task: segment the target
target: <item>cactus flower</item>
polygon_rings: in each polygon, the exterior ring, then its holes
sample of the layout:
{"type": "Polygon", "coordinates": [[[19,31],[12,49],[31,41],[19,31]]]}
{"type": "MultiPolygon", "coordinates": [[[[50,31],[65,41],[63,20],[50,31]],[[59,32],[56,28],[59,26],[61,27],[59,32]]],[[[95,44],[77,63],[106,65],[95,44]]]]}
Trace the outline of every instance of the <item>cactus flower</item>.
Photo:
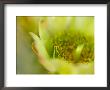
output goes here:
{"type": "Polygon", "coordinates": [[[38,27],[39,35],[34,34],[36,33],[31,32],[29,33],[33,40],[32,45],[32,49],[35,54],[37,57],[39,62],[48,72],[48,74],[94,74],[94,17],[90,16],[86,17],[76,16],[65,17],[67,16],[58,16],[56,17],[40,17],[38,27]]]}

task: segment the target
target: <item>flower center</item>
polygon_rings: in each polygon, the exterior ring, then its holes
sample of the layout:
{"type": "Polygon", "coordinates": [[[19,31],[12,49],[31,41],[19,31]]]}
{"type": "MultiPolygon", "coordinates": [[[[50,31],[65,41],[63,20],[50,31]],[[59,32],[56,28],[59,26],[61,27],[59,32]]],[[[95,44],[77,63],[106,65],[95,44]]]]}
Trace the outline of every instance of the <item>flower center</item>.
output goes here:
{"type": "Polygon", "coordinates": [[[93,60],[94,60],[94,41],[93,37],[88,36],[83,34],[79,32],[72,33],[68,32],[63,32],[65,33],[62,33],[58,35],[53,36],[52,40],[53,50],[53,57],[58,58],[63,58],[68,61],[74,63],[76,63],[75,52],[76,49],[79,45],[84,44],[84,46],[81,52],[80,57],[77,63],[81,63],[79,62],[84,63],[89,62],[93,60]]]}

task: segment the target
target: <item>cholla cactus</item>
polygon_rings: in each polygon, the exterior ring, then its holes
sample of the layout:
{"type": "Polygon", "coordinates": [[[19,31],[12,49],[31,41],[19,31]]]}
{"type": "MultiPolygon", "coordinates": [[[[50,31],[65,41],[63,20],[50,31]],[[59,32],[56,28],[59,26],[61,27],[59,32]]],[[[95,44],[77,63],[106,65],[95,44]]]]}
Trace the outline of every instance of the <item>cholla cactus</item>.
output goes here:
{"type": "Polygon", "coordinates": [[[31,32],[30,33],[34,41],[32,44],[32,49],[38,58],[38,59],[42,66],[43,65],[45,69],[47,69],[50,74],[93,74],[94,72],[94,20],[93,22],[94,18],[92,17],[41,17],[39,20],[39,36],[38,36],[31,32]]]}

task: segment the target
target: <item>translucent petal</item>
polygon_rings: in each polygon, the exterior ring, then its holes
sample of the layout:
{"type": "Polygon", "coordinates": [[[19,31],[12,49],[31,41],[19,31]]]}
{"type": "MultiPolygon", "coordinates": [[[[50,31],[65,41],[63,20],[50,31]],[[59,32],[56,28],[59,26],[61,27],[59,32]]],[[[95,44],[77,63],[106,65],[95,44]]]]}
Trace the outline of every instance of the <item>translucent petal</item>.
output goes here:
{"type": "Polygon", "coordinates": [[[65,30],[67,26],[68,23],[66,22],[68,21],[66,16],[57,16],[55,17],[48,17],[48,30],[49,28],[50,32],[55,33],[61,32],[65,30]]]}
{"type": "Polygon", "coordinates": [[[75,66],[71,63],[69,63],[69,62],[62,59],[59,59],[55,58],[57,59],[52,59],[51,62],[56,69],[57,70],[53,73],[60,74],[77,74],[78,72],[75,66]]]}
{"type": "Polygon", "coordinates": [[[94,62],[88,62],[90,63],[80,64],[76,67],[79,67],[77,69],[80,75],[81,74],[94,74],[94,62]]]}
{"type": "Polygon", "coordinates": [[[34,33],[30,32],[30,34],[32,37],[34,41],[35,47],[35,49],[39,52],[37,53],[42,54],[47,60],[49,57],[49,56],[45,48],[44,44],[43,44],[41,39],[36,35],[34,33]]]}

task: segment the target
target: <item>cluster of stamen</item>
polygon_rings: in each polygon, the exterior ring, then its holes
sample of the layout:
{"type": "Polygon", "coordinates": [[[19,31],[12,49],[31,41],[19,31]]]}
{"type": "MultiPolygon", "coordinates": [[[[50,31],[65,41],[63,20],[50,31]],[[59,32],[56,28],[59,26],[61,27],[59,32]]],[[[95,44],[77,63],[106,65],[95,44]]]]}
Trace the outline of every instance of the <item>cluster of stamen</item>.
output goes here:
{"type": "Polygon", "coordinates": [[[91,61],[94,60],[94,42],[93,38],[89,37],[89,36],[87,37],[86,35],[82,34],[79,32],[72,33],[66,32],[64,32],[58,35],[56,35],[51,38],[53,49],[53,57],[58,58],[64,58],[64,60],[67,60],[69,62],[75,63],[76,59],[75,61],[75,54],[74,54],[76,49],[78,46],[79,45],[84,44],[84,46],[81,52],[80,59],[78,62],[78,63],[82,62],[80,63],[86,63],[91,61]]]}

